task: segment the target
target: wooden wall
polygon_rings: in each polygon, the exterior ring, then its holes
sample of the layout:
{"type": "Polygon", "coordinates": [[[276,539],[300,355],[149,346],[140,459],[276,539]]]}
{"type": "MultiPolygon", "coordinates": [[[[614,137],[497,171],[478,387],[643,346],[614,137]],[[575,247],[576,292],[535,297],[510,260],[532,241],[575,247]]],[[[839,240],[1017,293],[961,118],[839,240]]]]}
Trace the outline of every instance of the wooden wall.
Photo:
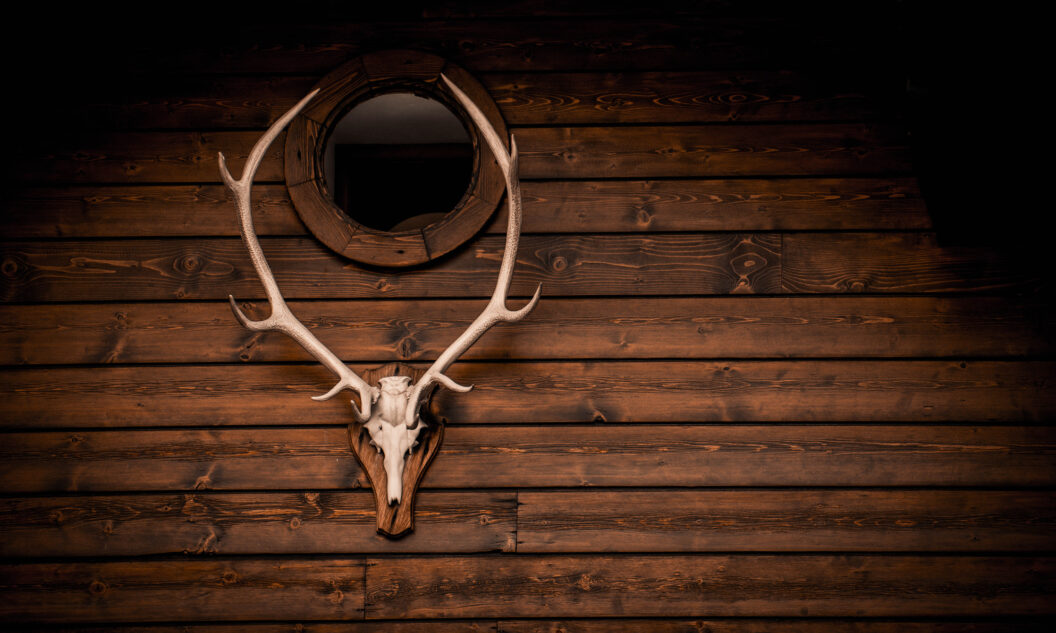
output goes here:
{"type": "MultiPolygon", "coordinates": [[[[85,90],[57,107],[57,88],[28,100],[23,117],[65,108],[65,123],[15,130],[0,249],[0,419],[0,616],[24,628],[223,631],[761,632],[1030,631],[1053,613],[1056,368],[1044,270],[1018,252],[938,233],[915,176],[895,4],[872,3],[856,15],[767,13],[662,1],[634,11],[597,3],[557,11],[535,2],[347,15],[260,16],[238,29],[183,16],[172,29],[131,34],[72,64],[69,81],[85,90]],[[475,391],[437,397],[451,426],[419,499],[417,532],[396,542],[375,535],[373,500],[346,442],[347,404],[308,400],[332,386],[328,373],[287,339],[243,331],[225,304],[230,292],[259,314],[265,306],[215,164],[221,150],[238,171],[255,138],[325,73],[357,54],[396,46],[438,52],[473,72],[492,93],[520,144],[526,218],[512,294],[522,298],[542,281],[544,298],[526,322],[492,330],[449,374],[475,391]],[[89,80],[76,72],[122,57],[89,80]]],[[[355,368],[431,361],[477,313],[494,284],[505,222],[501,212],[480,236],[439,263],[408,270],[363,268],[331,254],[301,226],[285,192],[279,142],[258,172],[257,228],[286,298],[319,337],[355,368]]],[[[1016,209],[962,209],[962,218],[1023,219],[1016,209]]]]}

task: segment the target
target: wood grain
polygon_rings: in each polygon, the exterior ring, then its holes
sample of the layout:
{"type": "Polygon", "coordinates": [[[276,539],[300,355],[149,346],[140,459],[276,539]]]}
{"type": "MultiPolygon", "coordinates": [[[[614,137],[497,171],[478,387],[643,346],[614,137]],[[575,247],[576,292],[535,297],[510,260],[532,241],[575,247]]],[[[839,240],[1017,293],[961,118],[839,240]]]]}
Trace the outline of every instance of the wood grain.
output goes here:
{"type": "Polygon", "coordinates": [[[780,175],[838,175],[885,174],[905,172],[911,169],[908,140],[897,126],[870,124],[778,125],[756,126],[746,124],[735,126],[674,126],[519,128],[513,130],[521,148],[521,177],[526,178],[589,178],[710,177],[780,175]]]}
{"type": "MultiPolygon", "coordinates": [[[[966,292],[1044,289],[1048,278],[1032,252],[1020,256],[981,246],[942,246],[933,234],[749,233],[708,233],[704,234],[523,236],[510,295],[529,296],[541,282],[545,296],[819,293],[966,292]]],[[[240,240],[204,239],[35,242],[0,243],[0,299],[7,302],[223,299],[232,293],[241,299],[260,298],[264,295],[240,240]]],[[[505,240],[498,236],[485,236],[426,269],[398,270],[357,268],[312,240],[296,238],[265,238],[261,242],[286,298],[381,298],[490,296],[505,240]]]]}
{"type": "MultiPolygon", "coordinates": [[[[522,178],[677,177],[705,177],[767,175],[802,175],[885,174],[908,171],[911,167],[904,130],[892,124],[766,124],[675,126],[551,128],[512,128],[520,148],[520,174],[522,178]]],[[[258,131],[175,132],[136,131],[89,135],[53,143],[41,151],[16,157],[14,178],[28,183],[57,184],[92,183],[219,183],[217,153],[224,152],[233,174],[240,175],[246,155],[262,133],[258,131]]],[[[284,133],[272,144],[256,175],[257,183],[282,182],[284,133]]]]}
{"type": "Polygon", "coordinates": [[[461,617],[762,616],[788,617],[1033,615],[1051,614],[1054,608],[1048,593],[1055,589],[1053,558],[874,556],[524,556],[515,557],[451,557],[440,559],[367,559],[366,619],[393,617],[461,617]]]}
{"type": "MultiPolygon", "coordinates": [[[[914,178],[779,178],[722,180],[528,181],[521,184],[524,207],[523,233],[699,231],[846,230],[927,229],[932,225],[914,178]]],[[[232,201],[221,185],[102,185],[98,186],[30,187],[9,193],[1,202],[0,231],[9,238],[239,236],[239,229],[232,201]],[[158,222],[158,208],[165,208],[165,222],[158,222]]],[[[308,235],[282,185],[259,184],[253,188],[254,222],[257,235],[308,235]]],[[[495,218],[483,228],[490,234],[505,234],[505,206],[501,204],[495,218]]]]}
{"type": "Polygon", "coordinates": [[[517,551],[522,553],[599,552],[802,551],[1024,551],[1049,549],[1056,517],[1053,492],[898,490],[759,490],[629,491],[522,491],[518,493],[517,551]]]}
{"type": "Polygon", "coordinates": [[[9,557],[270,554],[338,554],[355,552],[464,553],[515,550],[522,553],[601,552],[808,552],[812,551],[929,552],[1013,552],[1049,549],[1055,516],[1052,491],[876,490],[687,490],[613,491],[427,492],[420,497],[417,530],[397,541],[377,535],[369,495],[361,492],[215,493],[8,498],[0,499],[0,554],[9,557]]]}
{"type": "MultiPolygon", "coordinates": [[[[638,235],[523,236],[509,296],[531,296],[540,282],[546,297],[563,295],[768,293],[780,291],[779,238],[773,234],[638,235]]],[[[198,239],[97,241],[15,242],[0,245],[0,301],[64,301],[204,299],[225,299],[232,294],[241,300],[263,296],[263,291],[241,239],[198,239]]],[[[505,242],[502,236],[485,236],[434,265],[420,269],[400,270],[356,267],[311,239],[267,238],[260,242],[286,299],[296,298],[477,296],[488,297],[493,292],[505,242]]]]}
{"type": "Polygon", "coordinates": [[[432,51],[473,71],[547,71],[663,69],[835,67],[862,71],[891,67],[891,51],[882,47],[890,41],[890,19],[878,11],[871,21],[856,19],[852,28],[835,29],[815,11],[797,12],[788,15],[650,16],[631,19],[612,15],[606,9],[606,15],[553,20],[523,18],[424,20],[401,13],[400,19],[378,20],[376,15],[283,22],[280,29],[274,24],[238,22],[239,29],[229,28],[198,40],[195,46],[177,47],[179,36],[168,49],[155,46],[149,59],[133,59],[128,64],[145,72],[220,74],[323,74],[358,55],[391,47],[432,51]]]}
{"type": "Polygon", "coordinates": [[[856,80],[850,76],[829,76],[793,71],[770,71],[746,70],[737,72],[709,71],[599,73],[595,72],[567,73],[488,74],[483,79],[511,125],[699,122],[774,121],[825,121],[874,118],[890,114],[895,108],[884,98],[898,92],[878,77],[856,80]]]}
{"type": "MultiPolygon", "coordinates": [[[[902,89],[893,76],[889,82],[879,78],[829,74],[799,70],[776,71],[748,69],[737,71],[526,73],[481,73],[479,79],[499,104],[504,120],[514,125],[662,122],[805,121],[850,120],[890,116],[895,110],[888,97],[902,89]]],[[[87,105],[76,112],[87,122],[116,129],[184,129],[267,128],[311,89],[318,79],[314,76],[219,76],[167,76],[163,82],[146,76],[137,85],[137,93],[87,105]]]]}
{"type": "Polygon", "coordinates": [[[786,234],[782,236],[782,283],[787,292],[853,292],[857,293],[979,291],[1045,287],[1047,276],[1039,274],[1042,254],[1028,250],[1010,253],[979,246],[944,246],[933,233],[914,234],[786,234]]]}
{"type": "MultiPolygon", "coordinates": [[[[688,620],[682,619],[576,619],[552,621],[540,620],[503,620],[498,623],[499,633],[638,633],[645,630],[654,633],[909,633],[989,633],[1048,632],[1048,623],[1040,620],[1004,617],[1001,621],[987,620],[945,620],[911,621],[904,619],[884,621],[875,619],[863,620],[848,618],[833,620],[803,618],[786,620],[767,618],[756,619],[744,618],[711,620],[699,619],[688,620]]],[[[229,633],[225,630],[215,633],[229,633]]]]}
{"type": "Polygon", "coordinates": [[[302,559],[268,560],[233,559],[224,560],[76,563],[29,563],[0,565],[0,577],[4,578],[5,600],[0,603],[0,616],[11,621],[31,621],[36,623],[149,622],[284,619],[361,619],[363,615],[363,564],[360,560],[302,559]]]}
{"type": "MultiPolygon", "coordinates": [[[[1043,356],[1056,353],[1056,335],[1046,302],[1025,298],[996,297],[743,297],[579,299],[553,298],[540,302],[529,318],[514,326],[491,330],[464,355],[463,359],[651,359],[866,357],[898,358],[1043,356]]],[[[11,365],[106,363],[224,363],[293,361],[308,362],[314,360],[287,336],[247,332],[236,323],[226,303],[183,303],[0,305],[0,362],[11,365]]],[[[300,320],[342,358],[350,361],[433,360],[466,329],[482,308],[484,300],[435,301],[294,301],[289,304],[300,320]]],[[[257,318],[267,316],[262,302],[242,302],[243,310],[257,318]]]]}
{"type": "MultiPolygon", "coordinates": [[[[451,425],[446,430],[444,446],[423,482],[423,488],[726,486],[930,486],[1051,487],[1056,483],[1056,430],[1046,427],[902,426],[860,425],[699,426],[673,425],[462,427],[451,425]]],[[[4,494],[139,491],[278,490],[346,490],[365,487],[366,481],[348,447],[344,426],[297,429],[133,430],[5,433],[0,448],[0,489],[4,494]]]]}
{"type": "MultiPolygon", "coordinates": [[[[211,624],[189,623],[178,625],[112,625],[108,626],[76,625],[52,626],[47,630],[65,633],[109,633],[116,630],[125,633],[492,633],[639,633],[645,631],[653,633],[990,633],[1048,633],[1048,623],[1038,618],[1004,617],[1001,621],[947,618],[918,621],[903,619],[813,619],[737,618],[731,619],[619,618],[552,620],[429,620],[366,622],[362,621],[289,623],[227,623],[211,624]]],[[[23,633],[39,631],[41,627],[9,625],[9,631],[23,633]]]]}
{"type": "Polygon", "coordinates": [[[185,494],[9,498],[0,499],[0,555],[11,557],[135,556],[169,554],[213,555],[324,554],[415,552],[426,553],[509,551],[515,550],[516,497],[514,492],[428,492],[420,495],[417,504],[417,531],[398,540],[387,539],[377,534],[373,496],[367,491],[341,492],[306,492],[244,494],[191,493],[185,494]]]}
{"type": "MultiPolygon", "coordinates": [[[[187,622],[176,625],[171,624],[115,625],[89,625],[81,624],[50,626],[46,630],[58,633],[218,633],[497,633],[498,621],[492,620],[427,621],[419,620],[404,622],[393,621],[371,622],[348,620],[337,622],[324,622],[320,621],[296,622],[211,623],[207,624],[187,622]]],[[[33,624],[22,626],[9,624],[7,629],[13,633],[39,632],[42,626],[33,624]]],[[[910,628],[911,633],[953,633],[954,629],[922,629],[910,628]]],[[[971,629],[969,633],[1000,633],[1003,629],[991,628],[971,629]]],[[[876,628],[876,633],[887,633],[888,629],[876,628]]],[[[870,633],[875,629],[862,629],[870,633]]]]}
{"type": "MultiPolygon", "coordinates": [[[[120,186],[26,187],[9,194],[2,202],[4,214],[0,221],[0,230],[8,238],[79,238],[98,237],[239,235],[238,220],[233,199],[222,185],[164,185],[120,186]]],[[[307,230],[296,214],[284,185],[261,184],[253,187],[252,196],[254,225],[258,235],[308,235],[307,230]]]]}
{"type": "MultiPolygon", "coordinates": [[[[240,176],[246,158],[261,133],[256,131],[178,132],[114,132],[78,135],[76,145],[70,140],[50,141],[48,145],[34,153],[17,157],[14,177],[22,182],[55,184],[68,183],[220,183],[218,153],[223,152],[233,175],[240,176]]],[[[282,162],[284,133],[270,147],[256,174],[257,182],[281,182],[283,177],[282,162]]]]}
{"type": "MultiPolygon", "coordinates": [[[[682,361],[654,361],[498,363],[457,362],[448,373],[457,383],[476,386],[467,395],[443,390],[434,397],[434,409],[453,424],[605,422],[773,422],[806,421],[945,422],[974,421],[991,423],[1051,420],[1056,409],[1056,392],[1049,387],[1055,364],[1048,361],[682,361]]],[[[34,369],[5,370],[0,385],[0,427],[19,428],[348,424],[351,413],[344,397],[316,403],[308,398],[328,391],[336,381],[320,364],[301,365],[203,366],[34,369]]],[[[368,366],[350,365],[362,373],[368,366]]]]}

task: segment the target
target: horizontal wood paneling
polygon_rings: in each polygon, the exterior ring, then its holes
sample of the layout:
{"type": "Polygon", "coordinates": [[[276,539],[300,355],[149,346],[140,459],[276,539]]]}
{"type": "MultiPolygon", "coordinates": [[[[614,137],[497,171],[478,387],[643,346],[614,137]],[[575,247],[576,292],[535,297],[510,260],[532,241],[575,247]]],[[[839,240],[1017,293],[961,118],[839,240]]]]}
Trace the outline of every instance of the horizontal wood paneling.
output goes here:
{"type": "Polygon", "coordinates": [[[517,552],[587,552],[814,551],[1010,551],[1051,549],[1056,517],[1056,494],[1047,492],[900,490],[702,490],[686,491],[654,490],[646,491],[523,491],[518,494],[517,552]]]}
{"type": "Polygon", "coordinates": [[[77,563],[32,563],[0,565],[0,577],[4,578],[5,600],[0,603],[0,617],[13,621],[55,622],[141,622],[294,619],[361,619],[363,615],[364,573],[360,560],[302,559],[269,560],[234,560],[77,563]]]}
{"type": "MultiPolygon", "coordinates": [[[[1043,288],[1048,281],[1042,268],[987,247],[942,246],[932,234],[750,233],[711,233],[707,234],[523,236],[510,295],[529,296],[541,282],[544,296],[653,295],[880,292],[884,293],[1016,290],[1043,288]]],[[[11,242],[0,245],[0,299],[7,301],[114,301],[192,299],[225,299],[230,293],[247,300],[264,296],[242,241],[225,238],[208,240],[179,239],[75,242],[11,242]]],[[[498,236],[485,236],[430,267],[405,271],[358,268],[311,240],[299,238],[265,238],[262,245],[286,298],[374,298],[491,296],[505,240],[498,236]]]]}
{"type": "Polygon", "coordinates": [[[860,556],[572,556],[552,557],[520,556],[428,559],[367,559],[366,590],[366,617],[503,617],[700,616],[905,616],[1051,614],[1055,608],[1048,593],[1054,589],[1054,560],[1047,558],[860,556]]]}
{"type": "MultiPolygon", "coordinates": [[[[1048,631],[1048,622],[1033,619],[1011,618],[1006,616],[999,621],[934,620],[920,621],[897,620],[893,621],[863,620],[844,618],[836,620],[812,619],[781,620],[777,619],[754,619],[690,620],[668,619],[582,619],[551,621],[540,620],[500,621],[497,628],[500,633],[638,633],[645,630],[654,633],[914,633],[1011,633],[1048,631]]],[[[229,633],[225,630],[215,633],[229,633]]]]}
{"type": "MultiPolygon", "coordinates": [[[[695,426],[596,426],[447,428],[443,446],[422,485],[427,488],[558,487],[603,486],[929,486],[1050,487],[1056,485],[1056,430],[1046,427],[898,426],[695,426]]],[[[0,448],[0,491],[9,494],[59,492],[349,489],[364,486],[366,481],[350,451],[345,427],[317,427],[302,429],[145,430],[7,433],[0,448]]]]}
{"type": "MultiPolygon", "coordinates": [[[[622,422],[882,421],[915,422],[961,421],[1004,422],[1051,420],[1056,409],[1056,392],[1048,386],[1055,364],[1045,361],[737,361],[665,362],[457,363],[447,373],[460,384],[475,385],[474,391],[464,394],[441,390],[433,400],[440,414],[457,424],[497,423],[622,422]]],[[[337,381],[320,364],[290,365],[36,369],[5,371],[0,386],[1,425],[27,428],[330,424],[350,421],[350,410],[344,397],[316,403],[308,398],[328,391],[337,381]]],[[[360,374],[369,367],[352,365],[360,374]]]]}
{"type": "Polygon", "coordinates": [[[1030,287],[1048,283],[1047,275],[1038,275],[1042,253],[1030,250],[1002,253],[985,247],[943,246],[934,234],[837,234],[822,236],[810,234],[782,234],[782,285],[788,292],[934,292],[968,290],[999,290],[1017,286],[1030,287]]]}
{"type": "MultiPolygon", "coordinates": [[[[525,207],[524,232],[610,232],[772,230],[924,229],[932,227],[914,178],[872,178],[835,178],[703,180],[531,181],[523,183],[522,194],[525,207]]],[[[505,232],[505,209],[503,205],[497,220],[488,226],[490,232],[505,232]]]]}
{"type": "MultiPolygon", "coordinates": [[[[485,73],[478,76],[499,107],[506,122],[513,125],[690,122],[832,121],[890,117],[898,110],[890,97],[899,93],[898,77],[880,78],[798,71],[743,70],[739,71],[706,71],[581,73],[485,73]]],[[[317,76],[227,76],[167,76],[164,81],[152,81],[149,76],[138,82],[136,95],[120,96],[115,101],[87,105],[78,113],[97,127],[166,129],[179,128],[207,129],[268,127],[314,87],[317,76]]]]}
{"type": "MultiPolygon", "coordinates": [[[[237,236],[239,232],[234,200],[222,185],[121,185],[112,186],[34,187],[20,190],[3,201],[4,217],[0,219],[0,227],[7,238],[49,238],[166,236],[237,236]],[[159,213],[164,213],[164,221],[159,221],[159,213]]],[[[253,187],[252,196],[254,225],[258,235],[307,235],[308,231],[298,217],[284,185],[264,185],[253,187]]]]}
{"type": "MultiPolygon", "coordinates": [[[[15,178],[22,181],[53,184],[72,183],[151,183],[160,182],[183,183],[220,183],[218,153],[223,151],[232,174],[240,175],[245,159],[262,132],[230,131],[204,132],[193,131],[177,132],[109,132],[92,136],[83,134],[76,137],[76,145],[53,145],[43,149],[44,153],[18,157],[15,178]]],[[[270,147],[256,174],[256,181],[283,181],[284,133],[270,147]]]]}
{"type": "Polygon", "coordinates": [[[379,49],[400,48],[432,51],[472,71],[669,70],[711,68],[785,68],[805,66],[854,69],[858,75],[876,68],[890,68],[892,51],[876,52],[892,33],[875,25],[889,25],[888,12],[876,11],[869,20],[848,16],[856,28],[832,29],[827,20],[804,19],[802,12],[793,19],[763,15],[717,18],[713,16],[648,17],[637,19],[593,16],[575,19],[415,20],[417,16],[399,15],[404,20],[343,19],[283,22],[280,29],[272,24],[246,23],[241,15],[236,29],[219,21],[209,22],[216,28],[192,47],[175,45],[184,40],[182,31],[167,50],[153,44],[150,58],[126,60],[131,67],[154,73],[164,70],[194,74],[289,73],[324,74],[352,58],[379,49]]]}
{"type": "Polygon", "coordinates": [[[616,73],[490,74],[482,78],[510,125],[545,124],[594,124],[684,122],[829,121],[891,116],[896,109],[889,99],[899,90],[876,76],[863,80],[848,75],[838,76],[790,71],[746,71],[736,72],[710,71],[678,72],[616,73]]]}
{"type": "MultiPolygon", "coordinates": [[[[845,179],[777,179],[617,181],[531,181],[523,183],[524,233],[693,231],[714,230],[829,230],[930,229],[931,221],[913,178],[849,178],[845,179]]],[[[239,232],[233,201],[221,185],[107,186],[30,188],[9,196],[0,223],[0,231],[9,238],[194,236],[237,236],[239,232]],[[166,222],[158,222],[159,207],[165,210],[166,222]]],[[[257,235],[308,235],[298,218],[284,186],[263,184],[253,188],[254,222],[257,235]]],[[[504,235],[506,228],[505,205],[501,205],[493,221],[486,225],[485,232],[504,235]]]]}
{"type": "Polygon", "coordinates": [[[367,559],[365,582],[360,561],[311,559],[11,564],[0,567],[8,589],[0,614],[12,621],[67,622],[189,621],[274,619],[276,614],[299,619],[360,619],[442,617],[596,616],[859,616],[1028,615],[1052,613],[1047,593],[1053,589],[1053,562],[1050,558],[858,556],[742,556],[672,556],[476,557],[367,559]]]}
{"type": "Polygon", "coordinates": [[[1052,491],[850,490],[685,490],[655,489],[648,491],[534,491],[466,493],[426,492],[418,498],[416,531],[397,541],[376,534],[373,498],[368,492],[242,493],[210,493],[11,498],[0,499],[0,554],[9,557],[187,554],[318,554],[419,552],[426,553],[513,551],[524,553],[597,552],[838,551],[1014,551],[1050,550],[1056,513],[1052,491]]]}
{"type": "Polygon", "coordinates": [[[681,126],[522,128],[511,130],[521,149],[520,175],[524,178],[558,178],[723,177],[728,176],[874,174],[905,172],[911,168],[908,140],[902,127],[872,124],[826,124],[817,126],[801,125],[681,126]]]}
{"type": "MultiPolygon", "coordinates": [[[[653,633],[868,633],[1000,633],[1049,632],[1048,622],[1032,618],[1006,617],[998,621],[992,619],[976,621],[952,618],[917,621],[902,619],[784,619],[762,618],[708,619],[676,619],[619,618],[552,620],[430,620],[365,622],[230,623],[165,625],[52,626],[47,629],[54,632],[104,633],[114,631],[126,633],[639,633],[646,631],[653,633]]],[[[38,631],[39,627],[14,625],[11,632],[38,631]]]]}
{"type": "MultiPolygon", "coordinates": [[[[391,621],[372,622],[349,620],[337,622],[315,621],[253,623],[237,622],[207,624],[188,622],[177,625],[169,624],[49,625],[46,630],[55,633],[237,633],[496,633],[499,629],[497,620],[416,620],[407,622],[391,621]]],[[[29,625],[21,627],[16,625],[8,631],[19,632],[39,631],[44,627],[29,625]]],[[[954,629],[911,629],[912,633],[953,633],[954,629]]],[[[971,629],[971,633],[1002,633],[1003,629],[987,628],[983,629],[971,629]]],[[[888,629],[879,628],[876,633],[887,633],[888,629]]],[[[820,629],[826,633],[831,629],[820,629]]]]}
{"type": "Polygon", "coordinates": [[[515,550],[516,492],[425,492],[416,497],[416,530],[398,541],[377,534],[374,496],[368,491],[347,492],[308,492],[294,493],[141,495],[11,498],[0,499],[0,555],[11,557],[71,556],[130,556],[168,554],[271,554],[275,553],[318,554],[418,552],[427,553],[509,551],[515,550]]]}
{"type": "MultiPolygon", "coordinates": [[[[530,296],[541,282],[548,297],[564,294],[708,294],[780,292],[779,236],[768,234],[729,234],[673,235],[523,236],[511,296],[530,296]]],[[[0,301],[226,299],[231,293],[242,300],[264,295],[242,240],[228,238],[211,240],[158,240],[70,242],[23,242],[0,245],[0,301]]],[[[355,266],[312,239],[272,237],[261,242],[285,298],[448,296],[490,296],[495,286],[505,241],[501,236],[485,236],[434,265],[414,270],[368,269],[355,266]]]]}
{"type": "MultiPolygon", "coordinates": [[[[1056,336],[1044,301],[990,297],[845,297],[736,297],[645,299],[550,299],[540,303],[527,320],[490,331],[464,355],[464,359],[581,359],[807,357],[957,357],[1044,355],[1056,352],[1056,336]]],[[[7,364],[155,363],[202,363],[252,361],[313,361],[291,338],[278,334],[260,335],[239,327],[226,303],[216,303],[112,304],[0,306],[0,362],[7,364]]],[[[351,361],[434,360],[483,309],[484,300],[404,301],[290,302],[291,310],[341,358],[351,361]]],[[[244,302],[241,307],[256,317],[266,316],[266,305],[244,302]]]]}
{"type": "MultiPolygon", "coordinates": [[[[766,175],[839,175],[884,174],[907,171],[911,168],[904,129],[894,125],[860,124],[769,124],[623,127],[517,128],[511,130],[519,145],[521,178],[591,178],[712,177],[766,175]]],[[[245,158],[262,131],[153,132],[115,132],[76,139],[76,144],[48,148],[43,155],[20,156],[14,164],[18,180],[39,183],[220,183],[217,154],[223,151],[233,174],[240,175],[245,158]]],[[[282,182],[284,133],[272,144],[257,173],[257,182],[282,182]]]]}

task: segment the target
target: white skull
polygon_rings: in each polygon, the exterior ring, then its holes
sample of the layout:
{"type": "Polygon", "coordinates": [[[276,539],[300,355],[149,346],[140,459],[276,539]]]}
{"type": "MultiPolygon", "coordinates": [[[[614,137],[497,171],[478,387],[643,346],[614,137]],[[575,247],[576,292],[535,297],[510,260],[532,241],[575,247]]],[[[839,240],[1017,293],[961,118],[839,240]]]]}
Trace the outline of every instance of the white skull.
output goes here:
{"type": "Polygon", "coordinates": [[[371,445],[384,455],[384,464],[387,481],[387,500],[390,505],[401,501],[402,493],[402,480],[406,454],[410,453],[418,444],[417,438],[425,424],[421,421],[413,431],[407,428],[404,415],[411,392],[410,385],[411,378],[405,376],[393,376],[379,379],[379,395],[370,417],[364,425],[371,437],[371,445]]]}

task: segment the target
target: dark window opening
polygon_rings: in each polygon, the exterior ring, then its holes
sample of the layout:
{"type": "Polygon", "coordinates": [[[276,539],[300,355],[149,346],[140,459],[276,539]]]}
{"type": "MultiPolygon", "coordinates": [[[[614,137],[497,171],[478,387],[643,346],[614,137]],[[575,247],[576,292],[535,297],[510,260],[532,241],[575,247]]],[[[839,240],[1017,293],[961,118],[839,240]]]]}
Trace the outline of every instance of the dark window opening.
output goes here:
{"type": "Polygon", "coordinates": [[[391,93],[374,97],[356,105],[338,121],[327,144],[325,158],[328,188],[335,204],[357,223],[377,230],[397,232],[421,228],[439,220],[456,207],[469,188],[473,166],[473,148],[462,121],[440,102],[408,93],[391,93]]]}

